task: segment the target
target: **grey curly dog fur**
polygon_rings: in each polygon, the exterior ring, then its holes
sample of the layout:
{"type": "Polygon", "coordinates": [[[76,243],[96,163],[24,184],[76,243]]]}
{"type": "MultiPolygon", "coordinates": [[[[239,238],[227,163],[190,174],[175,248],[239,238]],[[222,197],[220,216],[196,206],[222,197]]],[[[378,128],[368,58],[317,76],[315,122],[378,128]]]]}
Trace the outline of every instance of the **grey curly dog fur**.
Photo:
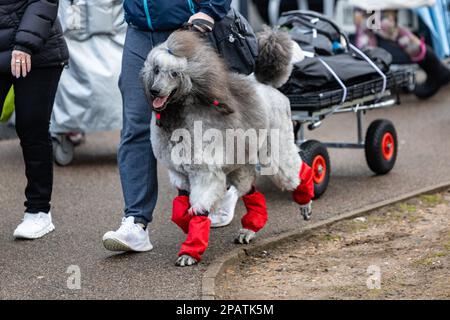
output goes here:
{"type": "MultiPolygon", "coordinates": [[[[200,121],[204,132],[211,128],[225,137],[227,129],[255,130],[264,129],[268,132],[265,140],[270,151],[277,149],[277,155],[270,153],[270,166],[277,168],[270,177],[280,189],[292,191],[299,185],[299,171],[301,167],[301,161],[295,141],[289,100],[276,89],[286,82],[291,72],[292,43],[288,35],[283,32],[266,29],[258,35],[260,51],[255,74],[247,77],[230,72],[214,49],[201,37],[195,32],[183,31],[174,32],[167,41],[153,49],[146,60],[142,73],[142,79],[145,91],[150,103],[161,117],[158,121],[154,115],[151,122],[151,140],[155,157],[168,168],[170,180],[175,188],[190,191],[190,203],[194,212],[209,212],[216,208],[225,194],[229,185],[235,186],[241,196],[246,194],[251,190],[256,178],[259,159],[246,158],[244,163],[227,162],[211,164],[195,158],[202,150],[196,149],[188,139],[173,135],[180,129],[194,138],[195,132],[195,122],[200,121]],[[174,152],[181,149],[193,159],[182,163],[174,161],[174,152]],[[273,128],[279,132],[275,140],[271,134],[273,128]],[[214,106],[214,100],[220,104],[214,106]]],[[[204,139],[202,149],[214,148],[236,160],[237,154],[230,154],[230,150],[217,139],[204,139]]],[[[246,153],[252,147],[250,143],[245,143],[246,153]]]]}

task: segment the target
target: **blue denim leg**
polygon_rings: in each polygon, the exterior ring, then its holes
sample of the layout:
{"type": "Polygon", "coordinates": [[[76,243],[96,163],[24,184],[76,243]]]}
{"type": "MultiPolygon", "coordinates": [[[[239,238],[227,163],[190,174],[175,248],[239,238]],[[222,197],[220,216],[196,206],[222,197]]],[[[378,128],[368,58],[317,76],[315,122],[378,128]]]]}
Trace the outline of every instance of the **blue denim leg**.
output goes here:
{"type": "Polygon", "coordinates": [[[146,224],[152,221],[153,212],[156,205],[158,189],[157,174],[157,164],[152,149],[150,138],[150,130],[151,110],[144,93],[139,74],[148,54],[154,46],[166,40],[171,32],[151,32],[141,31],[132,27],[128,27],[122,61],[122,67],[119,85],[123,101],[123,128],[121,134],[121,140],[118,152],[118,163],[125,204],[124,217],[135,216],[135,222],[146,224]]]}

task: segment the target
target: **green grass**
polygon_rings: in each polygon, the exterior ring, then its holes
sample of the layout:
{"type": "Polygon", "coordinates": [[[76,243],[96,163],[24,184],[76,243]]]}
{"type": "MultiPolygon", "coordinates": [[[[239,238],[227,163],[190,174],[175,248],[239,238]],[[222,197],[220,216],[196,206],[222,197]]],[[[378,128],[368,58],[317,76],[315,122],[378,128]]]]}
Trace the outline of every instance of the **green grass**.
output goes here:
{"type": "Polygon", "coordinates": [[[383,224],[387,222],[388,222],[391,217],[385,214],[372,214],[368,216],[367,217],[367,223],[372,224],[383,224]]]}
{"type": "Polygon", "coordinates": [[[449,241],[444,244],[444,248],[449,251],[450,251],[450,241],[449,241]]]}
{"type": "Polygon", "coordinates": [[[417,211],[417,207],[415,205],[406,203],[402,203],[398,206],[401,211],[405,213],[415,213],[417,211]]]}
{"type": "Polygon", "coordinates": [[[343,221],[340,226],[343,232],[350,233],[354,233],[359,231],[363,231],[368,229],[368,223],[366,222],[355,221],[354,219],[351,220],[343,221]]]}
{"type": "Polygon", "coordinates": [[[415,265],[430,266],[438,260],[440,259],[438,258],[446,257],[448,254],[448,252],[444,252],[440,251],[431,254],[426,257],[419,259],[415,261],[414,262],[415,265]]]}
{"type": "Polygon", "coordinates": [[[342,237],[340,235],[332,234],[329,233],[324,235],[320,238],[324,241],[335,241],[335,242],[343,240],[342,239],[342,237]]]}
{"type": "Polygon", "coordinates": [[[435,206],[437,205],[445,202],[441,194],[436,194],[432,195],[424,195],[420,196],[420,198],[425,205],[431,206],[435,206]]]}
{"type": "Polygon", "coordinates": [[[408,203],[402,203],[395,206],[396,210],[392,212],[391,211],[391,216],[396,219],[399,220],[405,220],[412,223],[417,221],[420,217],[420,213],[419,209],[416,205],[408,203]]]}
{"type": "Polygon", "coordinates": [[[450,232],[448,232],[448,233],[445,240],[444,239],[444,243],[443,246],[446,251],[448,251],[449,254],[450,252],[450,232]]]}

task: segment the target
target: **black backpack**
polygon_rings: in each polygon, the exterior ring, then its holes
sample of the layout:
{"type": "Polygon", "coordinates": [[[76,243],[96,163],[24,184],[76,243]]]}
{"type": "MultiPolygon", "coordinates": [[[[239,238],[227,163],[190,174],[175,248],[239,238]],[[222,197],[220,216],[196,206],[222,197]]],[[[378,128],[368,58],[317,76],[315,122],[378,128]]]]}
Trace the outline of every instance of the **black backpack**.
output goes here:
{"type": "Polygon", "coordinates": [[[235,72],[247,75],[253,73],[259,51],[257,38],[251,26],[245,17],[235,10],[231,9],[226,16],[215,24],[212,35],[213,35],[212,40],[213,44],[224,59],[231,70],[235,72]]]}
{"type": "MultiPolygon", "coordinates": [[[[223,58],[231,71],[247,75],[251,74],[254,71],[259,50],[257,38],[250,24],[244,16],[232,8],[222,20],[216,21],[213,27],[213,31],[207,34],[207,36],[213,46],[223,58]]],[[[199,26],[206,25],[211,28],[213,26],[207,21],[198,19],[193,21],[193,25],[199,26]]]]}

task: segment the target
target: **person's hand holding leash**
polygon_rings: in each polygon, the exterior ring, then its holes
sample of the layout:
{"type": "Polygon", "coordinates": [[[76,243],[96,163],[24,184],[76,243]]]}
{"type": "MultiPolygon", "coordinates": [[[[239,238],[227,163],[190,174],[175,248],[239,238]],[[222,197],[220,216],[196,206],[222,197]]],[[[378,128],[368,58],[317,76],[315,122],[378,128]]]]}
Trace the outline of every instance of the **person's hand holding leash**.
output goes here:
{"type": "Polygon", "coordinates": [[[19,78],[22,74],[22,77],[26,77],[29,72],[30,72],[31,68],[31,55],[25,52],[17,50],[13,50],[12,54],[11,63],[11,69],[12,75],[17,78],[19,78]]]}
{"type": "Polygon", "coordinates": [[[193,26],[196,30],[203,33],[206,32],[210,32],[213,30],[214,24],[214,19],[210,16],[204,13],[200,12],[198,12],[190,17],[188,24],[193,26]]]}

